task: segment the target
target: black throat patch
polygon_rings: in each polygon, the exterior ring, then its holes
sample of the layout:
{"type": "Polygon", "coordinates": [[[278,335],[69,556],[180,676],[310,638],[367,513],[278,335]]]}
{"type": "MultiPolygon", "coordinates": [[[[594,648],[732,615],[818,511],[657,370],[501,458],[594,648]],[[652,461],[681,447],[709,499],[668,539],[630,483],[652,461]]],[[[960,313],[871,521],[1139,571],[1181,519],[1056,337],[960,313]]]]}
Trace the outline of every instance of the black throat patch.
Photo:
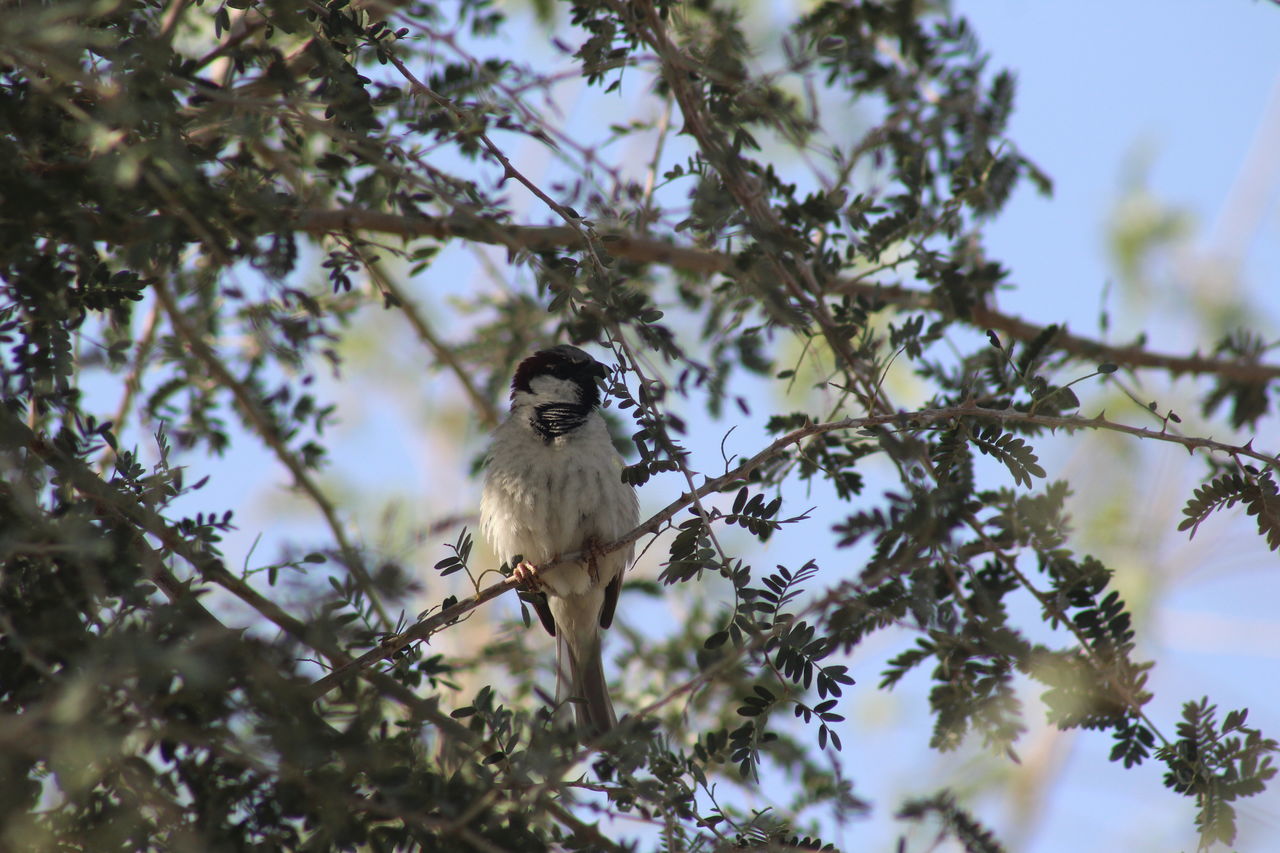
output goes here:
{"type": "Polygon", "coordinates": [[[549,443],[555,438],[565,434],[585,424],[591,410],[589,406],[571,403],[546,403],[535,407],[531,422],[534,429],[549,443]]]}

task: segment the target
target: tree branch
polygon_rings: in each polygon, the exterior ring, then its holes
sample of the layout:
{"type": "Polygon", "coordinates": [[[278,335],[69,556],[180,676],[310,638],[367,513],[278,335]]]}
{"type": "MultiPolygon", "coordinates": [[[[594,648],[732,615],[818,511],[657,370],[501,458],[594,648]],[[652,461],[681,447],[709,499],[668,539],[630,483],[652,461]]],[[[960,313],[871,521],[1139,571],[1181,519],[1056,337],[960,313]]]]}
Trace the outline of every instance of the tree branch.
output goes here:
{"type": "MultiPolygon", "coordinates": [[[[522,226],[460,213],[442,217],[426,215],[407,216],[366,209],[353,208],[342,210],[303,209],[296,214],[292,223],[300,231],[318,236],[337,231],[373,231],[405,238],[461,239],[528,252],[572,251],[584,249],[587,241],[580,232],[567,226],[522,226]]],[[[1108,361],[1130,369],[1150,368],[1163,370],[1175,375],[1211,375],[1247,383],[1264,383],[1280,380],[1280,366],[1195,355],[1186,356],[1155,352],[1138,345],[1118,346],[1070,333],[1063,329],[1051,345],[1082,360],[1108,361]]],[[[693,275],[725,274],[733,269],[733,255],[713,250],[677,245],[663,240],[602,227],[597,230],[609,254],[637,263],[660,264],[693,275]]],[[[839,278],[831,284],[830,292],[859,296],[907,310],[951,313],[953,309],[928,292],[898,285],[874,284],[855,278],[839,278]]],[[[979,329],[990,328],[1016,340],[1031,341],[1043,334],[1047,327],[1026,321],[993,308],[975,307],[966,322],[979,329]]]]}
{"type": "MultiPolygon", "coordinates": [[[[318,636],[314,631],[226,569],[220,557],[193,544],[154,510],[101,478],[85,463],[36,433],[6,406],[0,404],[0,448],[24,448],[38,457],[74,488],[104,509],[152,536],[168,551],[190,564],[203,579],[221,586],[299,642],[325,656],[335,666],[341,667],[350,662],[350,657],[318,636]]],[[[416,718],[429,721],[443,733],[463,745],[475,740],[469,730],[438,710],[438,702],[418,696],[398,681],[380,671],[367,671],[360,674],[383,694],[406,706],[416,718]]],[[[154,581],[168,594],[178,592],[165,576],[157,574],[154,581]]]]}
{"type": "MultiPolygon", "coordinates": [[[[1178,435],[1106,420],[1105,413],[1093,418],[1031,414],[1014,409],[994,410],[967,403],[950,407],[817,423],[796,429],[775,440],[762,450],[721,476],[709,479],[691,493],[684,493],[621,538],[598,549],[596,553],[605,554],[630,546],[646,535],[656,534],[682,510],[705,496],[722,491],[741,481],[757,468],[793,445],[819,434],[889,425],[904,429],[912,429],[962,418],[974,418],[979,420],[1035,424],[1053,429],[1106,429],[1138,437],[1178,444],[1190,451],[1201,450],[1254,459],[1280,471],[1280,458],[1253,450],[1252,444],[1234,445],[1212,439],[1178,435]]],[[[316,698],[324,695],[352,675],[380,660],[389,658],[413,642],[427,638],[482,605],[519,586],[515,579],[508,578],[417,623],[405,631],[386,639],[377,647],[330,672],[312,685],[316,698]]],[[[539,568],[540,572],[547,572],[580,559],[582,555],[575,552],[539,568]]]]}
{"type": "Polygon", "coordinates": [[[192,329],[163,280],[157,278],[152,286],[177,335],[220,385],[231,393],[244,417],[254,431],[272,450],[294,479],[297,486],[307,495],[320,511],[334,538],[343,561],[368,596],[371,604],[385,625],[393,625],[378,596],[375,584],[365,567],[360,555],[351,543],[333,504],[310,475],[297,455],[287,446],[256,398],[245,385],[236,379],[209,345],[192,329]]]}
{"type": "Polygon", "coordinates": [[[395,301],[418,337],[439,363],[445,365],[451,370],[471,402],[484,428],[491,429],[497,426],[500,418],[499,410],[475,383],[469,369],[459,361],[451,349],[440,340],[417,306],[404,290],[384,270],[376,258],[370,258],[357,244],[351,248],[361,258],[372,281],[386,296],[395,301]]]}
{"type": "MultiPolygon", "coordinates": [[[[459,239],[505,247],[514,251],[544,252],[585,249],[588,241],[579,230],[566,226],[522,226],[474,215],[456,212],[444,217],[422,214],[408,216],[362,208],[348,208],[343,210],[305,209],[295,212],[292,224],[297,230],[316,235],[339,231],[369,230],[410,239],[416,238],[459,239]]],[[[731,256],[714,251],[676,245],[666,241],[601,227],[599,231],[602,243],[612,255],[643,263],[660,263],[691,273],[704,275],[725,272],[733,266],[731,256]]]]}

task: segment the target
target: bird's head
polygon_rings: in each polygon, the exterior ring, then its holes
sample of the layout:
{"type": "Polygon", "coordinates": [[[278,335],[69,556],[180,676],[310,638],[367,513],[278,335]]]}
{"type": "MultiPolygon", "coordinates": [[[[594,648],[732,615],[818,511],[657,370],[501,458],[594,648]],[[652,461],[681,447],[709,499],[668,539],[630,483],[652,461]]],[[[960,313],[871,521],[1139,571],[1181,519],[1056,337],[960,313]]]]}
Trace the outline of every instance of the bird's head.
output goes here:
{"type": "Polygon", "coordinates": [[[511,385],[511,398],[514,404],[529,403],[533,404],[566,403],[594,408],[600,404],[600,393],[597,381],[609,375],[607,368],[584,351],[572,345],[558,345],[535,353],[522,361],[517,368],[511,385]]]}

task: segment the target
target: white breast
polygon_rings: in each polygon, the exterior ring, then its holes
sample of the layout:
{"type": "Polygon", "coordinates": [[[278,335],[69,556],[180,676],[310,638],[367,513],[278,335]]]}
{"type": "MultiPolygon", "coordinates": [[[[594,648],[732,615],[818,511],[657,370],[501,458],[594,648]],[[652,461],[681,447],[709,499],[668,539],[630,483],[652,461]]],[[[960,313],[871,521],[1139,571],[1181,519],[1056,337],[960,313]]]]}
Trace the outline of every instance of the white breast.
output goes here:
{"type": "MultiPolygon", "coordinates": [[[[518,555],[537,566],[562,555],[580,550],[591,539],[603,545],[630,531],[638,521],[638,506],[633,488],[620,481],[622,462],[612,444],[602,417],[593,411],[581,428],[547,442],[528,425],[529,410],[519,406],[494,434],[480,508],[482,531],[499,558],[509,562],[518,555]]],[[[583,592],[590,586],[585,565],[562,567],[544,577],[553,594],[568,595],[583,592]]],[[[605,584],[630,562],[632,547],[606,556],[599,565],[600,583],[605,584]]]]}

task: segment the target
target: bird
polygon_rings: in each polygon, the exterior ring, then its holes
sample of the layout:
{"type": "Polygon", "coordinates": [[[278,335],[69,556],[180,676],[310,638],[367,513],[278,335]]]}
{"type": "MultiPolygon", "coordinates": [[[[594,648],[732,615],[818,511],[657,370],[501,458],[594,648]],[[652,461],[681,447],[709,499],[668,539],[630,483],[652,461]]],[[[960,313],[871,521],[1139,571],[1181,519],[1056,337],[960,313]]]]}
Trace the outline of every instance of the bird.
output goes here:
{"type": "Polygon", "coordinates": [[[509,414],[492,435],[486,463],[480,508],[480,529],[497,557],[512,567],[513,575],[524,584],[542,625],[556,640],[557,705],[559,717],[567,722],[566,706],[573,707],[573,730],[586,738],[604,734],[618,724],[603,672],[601,631],[612,625],[624,572],[632,560],[634,545],[602,554],[599,548],[629,533],[638,523],[639,509],[635,489],[621,479],[623,465],[600,411],[600,381],[609,375],[606,367],[577,346],[564,344],[537,351],[519,363],[512,378],[509,414]],[[570,554],[578,555],[574,560],[542,573],[539,568],[570,554]]]}

